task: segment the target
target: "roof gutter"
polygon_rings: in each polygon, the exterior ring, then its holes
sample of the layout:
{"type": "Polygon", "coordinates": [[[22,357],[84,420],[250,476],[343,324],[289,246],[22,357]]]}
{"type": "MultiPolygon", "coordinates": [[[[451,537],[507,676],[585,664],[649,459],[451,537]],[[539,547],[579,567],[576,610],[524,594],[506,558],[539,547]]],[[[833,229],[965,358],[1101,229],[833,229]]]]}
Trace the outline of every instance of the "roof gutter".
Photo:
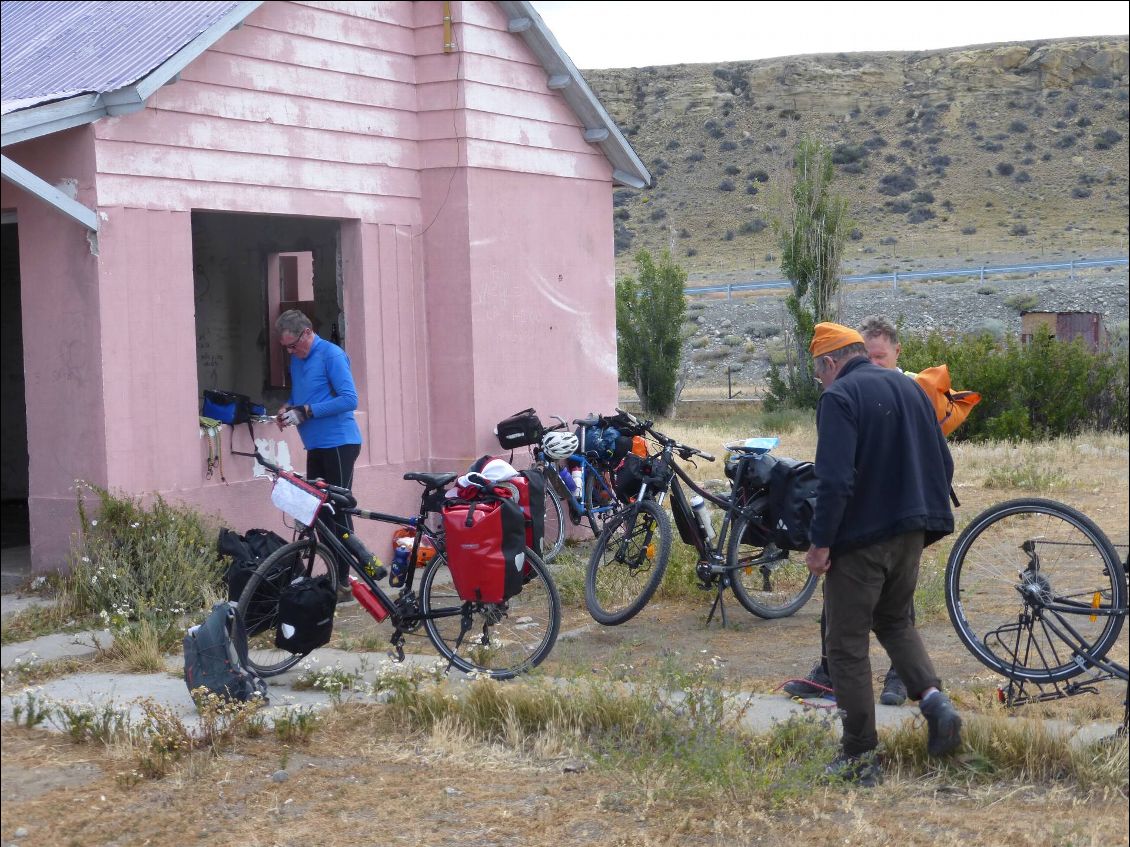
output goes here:
{"type": "Polygon", "coordinates": [[[509,31],[520,36],[535,55],[548,74],[547,87],[552,90],[558,90],[585,125],[584,137],[587,142],[598,145],[613,166],[613,179],[615,183],[639,189],[651,186],[652,176],[590,88],[584,78],[549,30],[530,2],[522,0],[500,0],[499,5],[509,21],[509,31]]]}

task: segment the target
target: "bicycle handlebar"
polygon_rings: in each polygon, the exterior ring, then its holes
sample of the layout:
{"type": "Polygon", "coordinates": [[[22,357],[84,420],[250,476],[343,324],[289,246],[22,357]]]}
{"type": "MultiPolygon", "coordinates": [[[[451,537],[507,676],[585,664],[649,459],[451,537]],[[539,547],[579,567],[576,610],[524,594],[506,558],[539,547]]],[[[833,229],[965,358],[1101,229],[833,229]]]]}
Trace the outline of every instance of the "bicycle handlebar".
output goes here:
{"type": "MultiPolygon", "coordinates": [[[[331,484],[322,479],[304,481],[318,488],[352,501],[352,506],[356,507],[356,501],[351,490],[347,488],[331,484]]],[[[253,454],[256,461],[277,477],[288,473],[281,467],[268,461],[257,449],[253,454]]],[[[297,477],[301,475],[293,474],[297,477]]]]}
{"type": "Polygon", "coordinates": [[[687,460],[694,456],[698,456],[710,462],[715,461],[715,456],[688,445],[682,444],[655,429],[653,421],[645,419],[641,421],[629,412],[617,407],[616,412],[626,417],[631,424],[638,426],[653,437],[656,441],[678,453],[682,459],[687,460]]]}

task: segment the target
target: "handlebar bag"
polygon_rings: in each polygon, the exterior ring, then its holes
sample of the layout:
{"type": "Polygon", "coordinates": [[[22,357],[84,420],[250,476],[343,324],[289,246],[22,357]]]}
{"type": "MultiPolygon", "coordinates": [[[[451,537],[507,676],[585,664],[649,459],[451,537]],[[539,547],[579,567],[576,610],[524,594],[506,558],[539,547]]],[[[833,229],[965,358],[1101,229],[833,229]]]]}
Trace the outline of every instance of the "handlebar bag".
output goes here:
{"type": "Polygon", "coordinates": [[[526,527],[522,510],[518,503],[507,497],[445,504],[443,515],[448,565],[455,588],[460,598],[466,601],[489,603],[499,603],[520,593],[523,584],[522,571],[525,565],[526,527]]]}
{"type": "Polygon", "coordinates": [[[495,426],[495,434],[501,446],[505,449],[509,449],[536,444],[544,434],[544,428],[533,408],[529,408],[502,420],[495,426]]]}
{"type": "Polygon", "coordinates": [[[783,550],[806,550],[810,545],[810,527],[815,507],[817,479],[813,463],[778,457],[772,467],[770,473],[770,516],[774,542],[783,550]]]}
{"type": "Polygon", "coordinates": [[[284,587],[279,597],[278,614],[275,642],[277,646],[290,652],[305,655],[326,644],[332,635],[336,595],[330,578],[324,575],[315,577],[300,577],[284,587]]]}

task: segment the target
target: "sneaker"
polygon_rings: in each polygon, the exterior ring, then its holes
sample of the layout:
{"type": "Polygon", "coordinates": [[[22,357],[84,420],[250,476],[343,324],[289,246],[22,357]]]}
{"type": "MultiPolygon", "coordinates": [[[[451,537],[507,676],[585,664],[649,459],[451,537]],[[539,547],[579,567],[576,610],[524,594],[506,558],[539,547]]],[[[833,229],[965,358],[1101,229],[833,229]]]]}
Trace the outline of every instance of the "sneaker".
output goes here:
{"type": "Polygon", "coordinates": [[[963,723],[948,697],[939,691],[922,700],[919,707],[928,724],[928,732],[927,751],[929,755],[937,757],[950,753],[959,747],[961,743],[960,730],[963,723]]]}
{"type": "Polygon", "coordinates": [[[343,605],[356,602],[356,599],[353,595],[349,587],[346,585],[344,586],[339,586],[337,590],[337,605],[343,605]]]}
{"type": "Polygon", "coordinates": [[[803,680],[790,680],[783,685],[783,690],[792,697],[816,697],[832,693],[833,686],[829,675],[824,669],[822,664],[818,662],[803,680]]]}
{"type": "Polygon", "coordinates": [[[898,706],[903,704],[907,699],[907,691],[905,685],[892,666],[888,671],[884,681],[884,685],[879,700],[880,704],[891,706],[898,706]]]}
{"type": "Polygon", "coordinates": [[[849,756],[841,752],[824,770],[825,778],[830,781],[839,781],[851,783],[863,787],[875,787],[883,782],[882,770],[873,752],[857,756],[849,756]]]}

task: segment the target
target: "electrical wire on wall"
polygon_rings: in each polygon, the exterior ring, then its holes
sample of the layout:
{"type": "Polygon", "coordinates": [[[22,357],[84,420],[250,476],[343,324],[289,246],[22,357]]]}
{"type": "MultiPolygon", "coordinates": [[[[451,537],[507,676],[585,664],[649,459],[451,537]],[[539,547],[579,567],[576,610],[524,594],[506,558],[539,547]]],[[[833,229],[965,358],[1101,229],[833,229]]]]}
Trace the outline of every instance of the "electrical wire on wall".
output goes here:
{"type": "Polygon", "coordinates": [[[451,3],[446,1],[442,5],[444,22],[443,33],[444,42],[443,47],[444,53],[458,53],[455,77],[456,86],[454,102],[451,107],[452,123],[452,139],[455,144],[456,155],[455,162],[451,167],[448,181],[443,199],[438,206],[432,219],[414,237],[421,237],[429,231],[446,208],[449,200],[454,178],[459,167],[466,162],[461,162],[462,141],[467,137],[459,135],[457,115],[465,104],[464,88],[465,76],[464,55],[455,36],[455,26],[451,16],[451,3]]]}

